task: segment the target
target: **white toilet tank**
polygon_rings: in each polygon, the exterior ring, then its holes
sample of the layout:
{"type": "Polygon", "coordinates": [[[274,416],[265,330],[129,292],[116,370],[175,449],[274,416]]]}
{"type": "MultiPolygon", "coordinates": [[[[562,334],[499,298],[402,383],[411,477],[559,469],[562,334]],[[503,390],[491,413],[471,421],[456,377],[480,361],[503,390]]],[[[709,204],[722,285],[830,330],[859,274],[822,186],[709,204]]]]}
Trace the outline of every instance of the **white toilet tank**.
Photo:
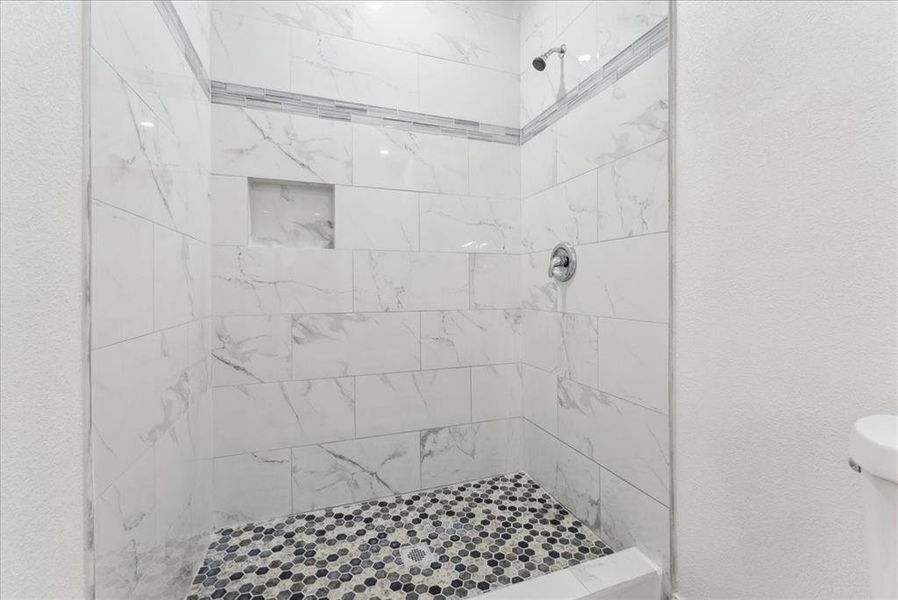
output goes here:
{"type": "Polygon", "coordinates": [[[870,571],[872,598],[898,599],[898,415],[874,415],[860,419],[856,422],[850,438],[850,458],[852,467],[861,473],[867,525],[867,548],[870,571]]]}

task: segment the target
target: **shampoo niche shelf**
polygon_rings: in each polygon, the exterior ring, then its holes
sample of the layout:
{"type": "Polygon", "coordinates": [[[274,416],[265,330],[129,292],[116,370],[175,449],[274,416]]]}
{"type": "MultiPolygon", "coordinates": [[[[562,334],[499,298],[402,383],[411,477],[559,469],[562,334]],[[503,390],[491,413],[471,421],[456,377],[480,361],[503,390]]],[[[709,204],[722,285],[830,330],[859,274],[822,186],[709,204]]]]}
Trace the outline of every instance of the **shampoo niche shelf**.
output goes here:
{"type": "Polygon", "coordinates": [[[249,179],[250,224],[250,245],[257,246],[304,248],[334,248],[334,186],[325,184],[257,179],[249,179]]]}

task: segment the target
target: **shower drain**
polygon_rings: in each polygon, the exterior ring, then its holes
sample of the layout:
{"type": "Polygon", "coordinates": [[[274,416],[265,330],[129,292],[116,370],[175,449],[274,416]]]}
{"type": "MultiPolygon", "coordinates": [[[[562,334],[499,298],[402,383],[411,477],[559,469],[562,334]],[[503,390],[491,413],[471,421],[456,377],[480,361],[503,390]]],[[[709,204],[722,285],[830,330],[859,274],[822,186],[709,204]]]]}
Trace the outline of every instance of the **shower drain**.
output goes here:
{"type": "Polygon", "coordinates": [[[427,543],[419,543],[419,544],[403,546],[399,550],[400,557],[403,565],[410,566],[431,563],[435,561],[435,556],[427,543]]]}

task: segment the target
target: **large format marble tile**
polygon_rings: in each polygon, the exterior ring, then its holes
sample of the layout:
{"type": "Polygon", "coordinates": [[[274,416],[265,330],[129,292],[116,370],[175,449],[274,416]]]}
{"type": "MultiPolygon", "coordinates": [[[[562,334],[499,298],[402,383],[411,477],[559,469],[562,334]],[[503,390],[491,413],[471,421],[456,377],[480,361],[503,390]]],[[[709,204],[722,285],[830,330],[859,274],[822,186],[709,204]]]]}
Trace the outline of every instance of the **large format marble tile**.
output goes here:
{"type": "Polygon", "coordinates": [[[291,54],[289,60],[291,75],[290,90],[298,93],[346,101],[414,111],[419,111],[418,55],[411,53],[349,39],[294,28],[291,32],[291,54]]]}
{"type": "Polygon", "coordinates": [[[605,240],[664,231],[668,231],[668,166],[667,141],[662,141],[598,169],[598,240],[605,240]]]}
{"type": "Polygon", "coordinates": [[[531,69],[531,60],[536,56],[544,52],[550,45],[557,33],[556,26],[556,10],[558,2],[523,2],[519,3],[520,18],[519,35],[519,42],[520,52],[518,58],[518,73],[531,69]]]}
{"type": "Polygon", "coordinates": [[[563,372],[563,340],[562,313],[531,310],[522,310],[522,335],[521,354],[523,362],[549,372],[556,373],[563,372]]]}
{"type": "Polygon", "coordinates": [[[195,482],[199,465],[196,460],[192,430],[186,414],[159,439],[154,450],[155,462],[156,532],[157,540],[165,545],[173,546],[182,544],[191,535],[193,514],[191,505],[194,499],[195,482]]]}
{"type": "Polygon", "coordinates": [[[437,370],[364,376],[357,377],[357,407],[358,436],[363,437],[381,435],[463,423],[471,421],[471,377],[469,369],[443,369],[437,370]]]}
{"type": "Polygon", "coordinates": [[[524,249],[531,251],[550,250],[559,242],[564,241],[573,244],[583,244],[597,241],[597,199],[596,176],[594,172],[590,172],[523,200],[521,204],[522,230],[522,242],[524,249]]]}
{"type": "Polygon", "coordinates": [[[312,314],[296,315],[293,320],[293,379],[308,379],[416,370],[420,368],[420,317],[418,313],[397,312],[393,313],[312,314]]]}
{"type": "Polygon", "coordinates": [[[214,517],[215,527],[219,528],[291,514],[291,457],[289,448],[216,458],[214,462],[214,488],[215,506],[214,517]]]}
{"type": "Polygon", "coordinates": [[[557,135],[557,167],[559,180],[565,180],[622,157],[667,138],[668,132],[668,100],[667,51],[654,56],[612,86],[567,114],[554,125],[557,135]]]}
{"type": "Polygon", "coordinates": [[[304,512],[320,508],[392,495],[421,488],[419,434],[413,432],[386,436],[296,448],[292,450],[293,468],[292,478],[293,494],[293,512],[304,512]]]}
{"type": "MultiPolygon", "coordinates": [[[[519,110],[519,120],[521,128],[525,126],[536,118],[545,110],[561,99],[561,88],[563,72],[550,66],[543,72],[539,72],[532,68],[529,63],[536,55],[530,55],[527,60],[528,66],[520,75],[521,100],[519,110]]],[[[557,55],[549,60],[558,60],[557,55]]]]}
{"type": "Polygon", "coordinates": [[[468,144],[469,160],[469,191],[471,195],[500,198],[520,199],[521,167],[520,146],[475,140],[469,140],[468,144]]]}
{"type": "Polygon", "coordinates": [[[249,238],[249,184],[247,178],[243,177],[216,175],[211,175],[211,181],[210,202],[211,206],[211,240],[213,244],[246,246],[249,238]]]}
{"type": "Polygon", "coordinates": [[[354,251],[354,308],[359,311],[411,311],[467,308],[469,303],[468,268],[468,259],[465,254],[443,253],[416,253],[369,251],[354,251]]]}
{"type": "Polygon", "coordinates": [[[559,436],[565,442],[660,501],[666,502],[669,495],[669,440],[667,416],[567,380],[562,380],[558,390],[559,412],[559,436]]]}
{"type": "Polygon", "coordinates": [[[534,479],[577,517],[593,530],[598,530],[600,522],[600,466],[596,463],[535,425],[525,421],[524,429],[525,451],[525,469],[534,479]]]}
{"type": "MultiPolygon", "coordinates": [[[[559,91],[563,95],[569,92],[595,72],[603,63],[597,60],[595,51],[597,43],[596,12],[596,2],[588,1],[569,1],[556,2],[556,37],[552,43],[552,47],[564,44],[568,47],[564,60],[564,67],[558,70],[559,91]]],[[[543,73],[551,70],[547,68],[543,73]]]]}
{"type": "Polygon", "coordinates": [[[562,340],[561,353],[556,372],[560,377],[565,377],[586,385],[596,387],[598,382],[598,327],[597,318],[585,315],[563,314],[561,323],[562,329],[562,340]]]}
{"type": "Polygon", "coordinates": [[[301,0],[227,0],[214,2],[215,10],[281,24],[294,28],[348,37],[352,36],[352,1],[344,0],[321,0],[317,1],[301,0]]]}
{"type": "Polygon", "coordinates": [[[523,363],[522,368],[522,404],[523,416],[544,430],[552,434],[557,434],[558,426],[558,378],[555,374],[523,363]]]}
{"type": "Polygon", "coordinates": [[[212,104],[212,163],[214,173],[274,179],[337,184],[351,184],[353,177],[353,126],[348,123],[287,113],[212,104]]]}
{"type": "Polygon", "coordinates": [[[94,585],[97,598],[113,598],[134,597],[140,585],[146,585],[146,580],[152,576],[153,556],[156,543],[156,517],[157,513],[154,471],[154,454],[150,449],[124,472],[115,484],[99,495],[93,503],[95,564],[94,585]]]}
{"type": "Polygon", "coordinates": [[[245,316],[215,317],[215,336],[212,346],[212,385],[234,385],[244,383],[260,383],[274,381],[286,381],[291,378],[291,320],[289,315],[253,315],[245,316]]]}
{"type": "Polygon", "coordinates": [[[560,288],[559,310],[605,317],[614,317],[667,323],[669,303],[669,259],[668,236],[666,232],[586,245],[577,247],[578,261],[577,276],[560,288]]]}
{"type": "Polygon", "coordinates": [[[601,469],[601,524],[599,532],[601,538],[613,548],[618,549],[637,547],[649,558],[664,570],[665,576],[665,586],[669,586],[670,550],[670,511],[665,505],[648,496],[607,470],[601,469]]]}
{"type": "Polygon", "coordinates": [[[471,419],[473,422],[518,417],[522,416],[522,384],[521,367],[519,363],[471,367],[471,419]]]}
{"type": "Polygon", "coordinates": [[[220,247],[212,247],[212,290],[215,314],[274,314],[312,312],[348,312],[352,310],[352,255],[350,251],[316,249],[299,249],[256,247],[220,247]]]}
{"type": "Polygon", "coordinates": [[[153,223],[104,204],[93,202],[91,217],[92,239],[91,256],[91,342],[93,347],[99,347],[147,333],[153,329],[153,223]]]}
{"type": "Polygon", "coordinates": [[[521,419],[515,418],[426,430],[420,433],[421,469],[421,485],[426,488],[520,470],[523,460],[523,436],[521,419]]]}
{"type": "Polygon", "coordinates": [[[528,198],[534,194],[551,187],[563,178],[556,177],[556,140],[555,125],[544,130],[529,140],[520,147],[521,161],[521,192],[522,198],[528,198]]]}
{"type": "Polygon", "coordinates": [[[621,2],[597,2],[597,48],[596,52],[600,66],[612,59],[668,15],[668,3],[663,0],[640,0],[621,2]]]}
{"type": "Polygon", "coordinates": [[[504,308],[518,308],[520,304],[520,276],[521,260],[518,255],[508,254],[475,254],[470,256],[470,263],[471,307],[475,309],[504,308]]]}
{"type": "Polygon", "coordinates": [[[520,94],[518,75],[457,62],[423,55],[419,57],[420,112],[510,127],[518,127],[519,99],[520,94]]]}
{"type": "Polygon", "coordinates": [[[290,54],[291,48],[290,29],[283,25],[252,18],[248,18],[229,12],[217,11],[218,2],[211,15],[212,34],[211,39],[211,79],[266,88],[274,90],[290,90],[290,54]]]}
{"type": "Polygon", "coordinates": [[[291,317],[287,315],[252,315],[250,316],[230,316],[214,318],[215,328],[215,336],[212,348],[212,382],[215,386],[284,381],[291,379],[292,364],[291,317]]]}
{"type": "Polygon", "coordinates": [[[91,364],[92,396],[92,447],[95,488],[101,495],[112,482],[141,456],[186,412],[191,401],[191,388],[189,384],[188,327],[182,326],[93,350],[91,364]]]}
{"type": "Polygon", "coordinates": [[[515,20],[519,20],[519,7],[513,2],[509,2],[505,0],[459,0],[454,3],[467,7],[490,13],[510,19],[515,20]]]}
{"type": "Polygon", "coordinates": [[[551,494],[554,487],[555,473],[558,451],[558,445],[562,443],[554,436],[525,418],[522,425],[524,445],[523,460],[523,467],[527,474],[549,493],[551,494]]]}
{"type": "Polygon", "coordinates": [[[663,413],[668,413],[668,325],[616,319],[599,318],[599,349],[598,388],[605,392],[663,413]]]}
{"type": "Polygon", "coordinates": [[[418,193],[383,189],[343,186],[336,186],[335,193],[335,247],[342,249],[417,251],[419,247],[419,206],[418,193]]]}
{"type": "Polygon", "coordinates": [[[555,467],[555,475],[552,488],[554,496],[578,518],[593,530],[598,530],[600,523],[600,469],[599,465],[580,453],[559,441],[557,445],[557,451],[555,467]]]}
{"type": "Polygon", "coordinates": [[[186,145],[115,70],[96,52],[91,52],[91,198],[180,231],[187,231],[189,227],[189,200],[205,176],[201,171],[185,164],[186,145]]]}
{"type": "MultiPolygon", "coordinates": [[[[177,114],[180,101],[189,99],[195,90],[201,95],[194,76],[177,44],[173,43],[167,26],[153,3],[131,3],[126,8],[121,3],[98,3],[90,13],[90,42],[94,57],[101,57],[103,65],[91,58],[92,93],[91,102],[92,108],[105,109],[97,100],[94,74],[98,69],[113,68],[118,76],[122,77],[131,91],[142,99],[157,118],[151,121],[165,126],[169,131],[177,133],[185,142],[196,130],[189,133],[180,129],[181,119],[177,114]]],[[[94,125],[94,117],[101,114],[101,110],[92,114],[92,128],[94,125]]]]}
{"type": "Polygon", "coordinates": [[[516,54],[518,23],[514,20],[451,2],[415,2],[411,3],[391,2],[375,3],[355,2],[353,13],[353,38],[458,62],[477,65],[511,73],[517,73],[516,54]]]}
{"type": "Polygon", "coordinates": [[[154,302],[155,328],[161,329],[210,315],[209,298],[209,264],[208,245],[160,226],[156,226],[154,234],[154,302]]]}
{"type": "Polygon", "coordinates": [[[355,387],[352,377],[223,387],[214,389],[215,455],[220,456],[349,439],[355,437],[355,387]]]}
{"type": "Polygon", "coordinates": [[[508,363],[518,361],[519,336],[521,316],[518,310],[471,310],[466,311],[426,312],[421,315],[421,355],[423,368],[437,368],[508,363]]]}
{"type": "Polygon", "coordinates": [[[468,159],[467,140],[461,138],[412,132],[403,130],[367,125],[353,124],[353,154],[354,184],[365,186],[456,194],[466,194],[468,190],[468,159]]]}
{"type": "Polygon", "coordinates": [[[521,255],[521,308],[547,311],[552,311],[556,309],[559,285],[554,279],[548,276],[548,267],[551,253],[543,251],[521,255]]]}
{"type": "Polygon", "coordinates": [[[518,251],[520,240],[521,206],[518,200],[501,200],[464,196],[422,193],[420,199],[421,250],[452,252],[487,253],[506,253],[518,251]]]}

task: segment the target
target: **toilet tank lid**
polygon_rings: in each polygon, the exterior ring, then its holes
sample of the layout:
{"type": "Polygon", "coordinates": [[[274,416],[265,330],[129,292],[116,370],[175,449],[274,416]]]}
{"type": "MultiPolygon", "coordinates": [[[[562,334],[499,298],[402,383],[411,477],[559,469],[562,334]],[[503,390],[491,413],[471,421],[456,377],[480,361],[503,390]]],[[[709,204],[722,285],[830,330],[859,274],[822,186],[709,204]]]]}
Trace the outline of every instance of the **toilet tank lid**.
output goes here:
{"type": "Polygon", "coordinates": [[[850,457],[865,471],[883,479],[898,483],[898,415],[879,414],[866,417],[856,420],[850,439],[850,457]]]}

